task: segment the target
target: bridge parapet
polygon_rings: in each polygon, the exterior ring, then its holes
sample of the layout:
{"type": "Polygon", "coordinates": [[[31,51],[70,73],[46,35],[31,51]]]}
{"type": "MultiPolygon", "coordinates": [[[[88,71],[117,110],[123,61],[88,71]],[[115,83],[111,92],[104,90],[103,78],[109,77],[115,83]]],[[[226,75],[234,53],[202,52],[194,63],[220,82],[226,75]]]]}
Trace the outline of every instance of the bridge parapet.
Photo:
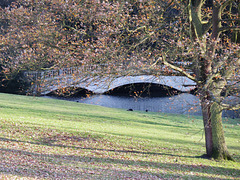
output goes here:
{"type": "MultiPolygon", "coordinates": [[[[82,66],[78,67],[75,67],[63,68],[56,70],[57,69],[42,71],[26,71],[24,72],[24,76],[29,78],[33,80],[46,79],[62,76],[68,75],[79,74],[83,71],[86,71],[86,66],[82,66]]],[[[96,66],[92,65],[94,66],[87,66],[88,70],[95,70],[100,66],[94,65],[96,66]]]]}
{"type": "MultiPolygon", "coordinates": [[[[86,67],[73,67],[69,68],[65,68],[58,70],[53,70],[37,72],[38,71],[26,72],[24,73],[25,77],[29,78],[32,82],[31,89],[30,87],[29,93],[37,95],[44,95],[50,92],[61,88],[74,86],[75,87],[86,89],[95,93],[103,93],[123,85],[138,83],[152,83],[159,84],[170,87],[183,92],[189,91],[195,88],[195,82],[185,77],[181,76],[158,76],[158,77],[151,75],[142,75],[128,76],[116,77],[112,78],[108,75],[104,76],[95,76],[91,77],[90,73],[84,73],[86,69],[82,69],[86,67]]],[[[88,72],[91,70],[96,72],[99,67],[95,66],[91,66],[93,67],[87,68],[88,72]]]]}
{"type": "MultiPolygon", "coordinates": [[[[58,69],[54,69],[39,71],[26,71],[24,72],[24,76],[32,80],[32,81],[36,81],[40,79],[49,79],[61,76],[75,75],[76,76],[82,74],[85,72],[93,74],[93,73],[98,74],[98,72],[104,73],[109,73],[110,71],[115,74],[117,72],[114,72],[113,68],[109,67],[109,65],[105,64],[96,64],[92,65],[84,65],[73,67],[62,68],[58,69]],[[108,68],[109,72],[106,72],[108,68]]],[[[153,71],[155,74],[157,70],[158,73],[164,72],[161,74],[166,74],[165,66],[160,66],[155,69],[149,69],[141,70],[137,67],[130,67],[128,68],[123,65],[114,65],[122,72],[126,71],[129,72],[128,75],[134,75],[132,74],[139,75],[144,75],[149,74],[147,75],[152,75],[153,71]]],[[[179,73],[175,71],[171,71],[170,74],[179,75],[181,75],[179,73]]]]}

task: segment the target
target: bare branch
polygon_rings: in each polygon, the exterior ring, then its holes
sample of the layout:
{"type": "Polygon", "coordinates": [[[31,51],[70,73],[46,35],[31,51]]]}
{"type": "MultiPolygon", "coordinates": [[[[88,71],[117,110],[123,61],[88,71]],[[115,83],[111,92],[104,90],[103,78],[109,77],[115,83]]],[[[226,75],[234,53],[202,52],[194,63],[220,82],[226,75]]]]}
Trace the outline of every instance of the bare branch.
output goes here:
{"type": "Polygon", "coordinates": [[[144,29],[145,33],[146,32],[146,28],[148,27],[145,26],[141,26],[133,30],[126,29],[128,32],[133,33],[137,32],[139,30],[144,29]]]}
{"type": "Polygon", "coordinates": [[[223,27],[219,28],[219,30],[217,31],[222,32],[230,30],[240,31],[240,26],[234,26],[230,27],[223,27]]]}
{"type": "Polygon", "coordinates": [[[240,109],[240,104],[234,105],[232,105],[223,103],[221,104],[224,110],[236,110],[240,109]]]}
{"type": "Polygon", "coordinates": [[[232,3],[234,1],[232,0],[228,0],[222,4],[220,8],[220,12],[222,13],[228,5],[232,3]]]}
{"type": "Polygon", "coordinates": [[[233,75],[234,71],[234,70],[236,67],[237,65],[237,68],[240,64],[240,59],[237,59],[235,63],[232,61],[232,63],[228,64],[228,68],[225,69],[224,74],[221,75],[226,79],[230,79],[228,78],[231,77],[233,75]]]}
{"type": "Polygon", "coordinates": [[[176,66],[171,64],[166,61],[164,56],[160,57],[159,57],[157,61],[158,63],[158,61],[162,61],[162,63],[168,67],[170,67],[170,68],[179,72],[190,79],[199,84],[200,83],[202,83],[195,78],[195,77],[190,74],[185,71],[187,70],[184,70],[176,66]]]}
{"type": "Polygon", "coordinates": [[[239,21],[240,23],[240,19],[222,19],[219,21],[226,21],[224,22],[229,21],[239,21]]]}
{"type": "Polygon", "coordinates": [[[63,27],[63,28],[67,28],[72,30],[76,32],[77,34],[81,34],[89,36],[86,32],[82,31],[80,31],[70,26],[64,24],[63,27]]]}

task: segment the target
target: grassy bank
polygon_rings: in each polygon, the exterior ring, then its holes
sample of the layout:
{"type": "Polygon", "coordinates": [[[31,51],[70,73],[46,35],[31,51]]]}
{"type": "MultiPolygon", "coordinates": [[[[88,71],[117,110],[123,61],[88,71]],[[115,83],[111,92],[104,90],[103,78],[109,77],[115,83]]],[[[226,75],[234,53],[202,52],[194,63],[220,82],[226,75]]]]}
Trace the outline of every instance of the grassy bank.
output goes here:
{"type": "Polygon", "coordinates": [[[0,155],[0,179],[76,179],[189,179],[240,179],[240,119],[224,119],[224,123],[226,139],[229,150],[233,155],[237,162],[229,162],[225,161],[221,162],[200,158],[205,152],[202,121],[201,117],[192,116],[174,115],[160,113],[129,111],[121,109],[115,109],[72,102],[41,98],[4,94],[0,94],[0,146],[1,150],[0,155]]]}

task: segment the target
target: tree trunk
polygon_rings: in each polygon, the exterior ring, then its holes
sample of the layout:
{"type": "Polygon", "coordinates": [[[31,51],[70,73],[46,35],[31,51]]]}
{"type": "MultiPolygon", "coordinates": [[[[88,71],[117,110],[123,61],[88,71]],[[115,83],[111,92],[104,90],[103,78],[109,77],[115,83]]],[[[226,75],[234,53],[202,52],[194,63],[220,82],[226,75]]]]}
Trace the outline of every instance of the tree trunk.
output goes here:
{"type": "Polygon", "coordinates": [[[223,128],[222,123],[222,108],[218,103],[214,102],[211,106],[211,114],[212,132],[212,143],[213,141],[212,156],[215,159],[223,160],[221,159],[229,160],[233,160],[228,151],[225,141],[223,128]]]}
{"type": "Polygon", "coordinates": [[[210,115],[210,101],[206,98],[202,98],[201,101],[202,112],[203,118],[204,127],[205,135],[205,140],[206,152],[208,157],[212,157],[213,147],[212,133],[212,129],[210,115]]]}

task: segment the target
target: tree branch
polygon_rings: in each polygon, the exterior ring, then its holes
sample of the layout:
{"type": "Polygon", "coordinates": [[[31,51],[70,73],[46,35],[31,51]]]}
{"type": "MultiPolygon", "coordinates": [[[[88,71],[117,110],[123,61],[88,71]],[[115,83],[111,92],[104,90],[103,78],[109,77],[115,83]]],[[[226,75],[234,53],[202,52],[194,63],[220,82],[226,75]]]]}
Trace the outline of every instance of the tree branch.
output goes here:
{"type": "Polygon", "coordinates": [[[190,79],[199,84],[200,83],[202,83],[195,78],[195,77],[188,73],[184,70],[176,66],[171,64],[166,61],[164,56],[160,57],[157,59],[157,63],[158,61],[162,61],[162,63],[168,67],[170,67],[170,68],[179,72],[190,79]]]}
{"type": "Polygon", "coordinates": [[[191,22],[192,23],[193,23],[195,33],[198,39],[202,37],[203,33],[203,29],[201,20],[199,18],[199,13],[200,9],[198,9],[197,13],[196,11],[192,5],[192,3],[189,8],[189,18],[191,22]]]}
{"type": "Polygon", "coordinates": [[[132,34],[138,31],[139,30],[144,29],[145,33],[146,32],[146,28],[148,27],[145,26],[139,26],[141,27],[137,27],[137,28],[133,30],[129,30],[127,27],[126,30],[132,34]]]}
{"type": "Polygon", "coordinates": [[[223,27],[219,28],[219,30],[217,31],[222,32],[230,30],[233,30],[240,31],[240,26],[233,26],[231,27],[223,27]]]}
{"type": "Polygon", "coordinates": [[[239,67],[240,63],[240,59],[237,59],[235,63],[232,61],[229,65],[228,63],[228,68],[225,68],[225,69],[222,74],[222,75],[225,79],[229,79],[229,77],[231,77],[234,72],[234,69],[235,71],[236,67],[239,67]]]}
{"type": "Polygon", "coordinates": [[[210,20],[207,24],[203,24],[202,27],[203,31],[202,29],[204,35],[205,34],[206,34],[208,30],[212,27],[212,23],[210,20]]]}
{"type": "Polygon", "coordinates": [[[228,0],[222,4],[220,8],[220,12],[222,13],[227,6],[233,2],[233,0],[228,0]]]}
{"type": "Polygon", "coordinates": [[[63,28],[67,28],[72,30],[76,32],[78,34],[86,35],[89,36],[86,32],[82,31],[80,31],[70,26],[64,24],[63,27],[63,28]]]}
{"type": "Polygon", "coordinates": [[[233,105],[222,103],[221,104],[224,110],[236,110],[240,109],[240,104],[233,105]]]}
{"type": "Polygon", "coordinates": [[[219,21],[240,21],[240,19],[222,19],[219,21]]]}

